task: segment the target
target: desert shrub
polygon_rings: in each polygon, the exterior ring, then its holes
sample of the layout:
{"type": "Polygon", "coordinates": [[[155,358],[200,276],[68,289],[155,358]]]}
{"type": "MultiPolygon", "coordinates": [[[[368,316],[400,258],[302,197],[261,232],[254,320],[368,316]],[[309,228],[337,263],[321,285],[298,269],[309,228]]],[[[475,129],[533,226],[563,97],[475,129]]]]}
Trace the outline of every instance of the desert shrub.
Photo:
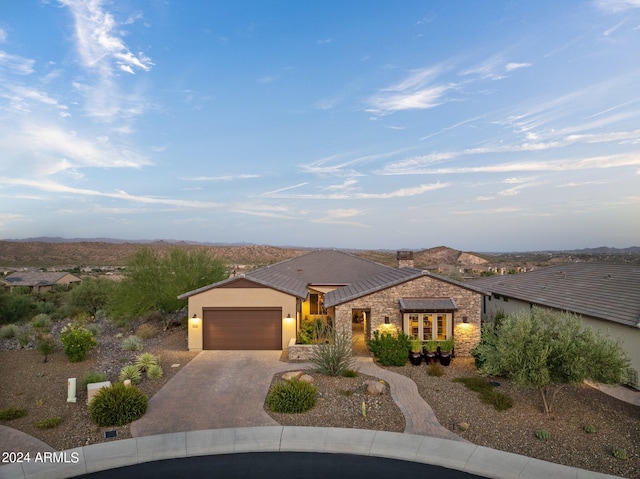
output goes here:
{"type": "Polygon", "coordinates": [[[385,366],[404,366],[408,360],[408,353],[410,345],[410,337],[399,331],[397,335],[385,332],[374,331],[374,339],[369,341],[369,348],[379,362],[385,366]]]}
{"type": "Polygon", "coordinates": [[[91,332],[94,336],[95,337],[99,336],[102,332],[102,331],[99,325],[94,323],[90,323],[85,326],[87,330],[91,332]]]}
{"type": "Polygon", "coordinates": [[[311,344],[318,343],[318,339],[323,337],[326,326],[322,318],[318,317],[311,318],[307,317],[301,321],[300,329],[297,336],[297,344],[311,344]]]}
{"type": "Polygon", "coordinates": [[[124,382],[125,380],[129,380],[135,384],[139,383],[142,377],[140,369],[135,365],[128,365],[123,367],[119,374],[119,381],[124,382]]]}
{"type": "Polygon", "coordinates": [[[62,418],[60,417],[49,417],[35,423],[35,427],[42,429],[49,429],[53,428],[57,426],[62,422],[62,418]]]}
{"type": "Polygon", "coordinates": [[[153,338],[157,336],[159,332],[158,328],[151,324],[146,323],[139,326],[136,331],[136,336],[142,339],[148,339],[153,338]]]}
{"type": "Polygon", "coordinates": [[[435,377],[439,377],[443,376],[445,372],[444,371],[443,367],[438,363],[431,363],[427,368],[427,374],[430,376],[435,377]]]}
{"type": "Polygon", "coordinates": [[[484,403],[493,405],[496,410],[502,411],[513,407],[513,401],[511,397],[504,393],[495,390],[495,389],[486,379],[479,377],[461,377],[451,380],[454,382],[459,382],[464,384],[469,389],[479,393],[481,401],[484,403]]]}
{"type": "Polygon", "coordinates": [[[19,328],[17,325],[13,324],[10,324],[0,327],[0,338],[4,338],[7,339],[16,337],[19,332],[19,328]]]}
{"type": "Polygon", "coordinates": [[[353,378],[358,377],[359,374],[358,371],[351,369],[346,369],[342,374],[342,376],[350,378],[353,378]]]}
{"type": "Polygon", "coordinates": [[[27,347],[33,338],[33,334],[28,325],[25,326],[19,329],[17,335],[16,333],[16,338],[21,348],[27,347]]]}
{"type": "Polygon", "coordinates": [[[151,366],[158,365],[158,357],[150,353],[142,353],[136,357],[135,362],[135,366],[142,372],[148,371],[151,366]]]}
{"type": "Polygon", "coordinates": [[[31,324],[34,329],[41,332],[51,332],[51,319],[49,315],[44,313],[40,313],[31,320],[31,324]]]}
{"type": "Polygon", "coordinates": [[[108,380],[108,376],[106,373],[94,371],[91,371],[84,374],[80,380],[79,385],[81,390],[86,390],[88,384],[104,382],[108,380]]]}
{"type": "Polygon", "coordinates": [[[82,326],[75,324],[69,324],[61,330],[60,338],[63,344],[65,354],[71,362],[79,362],[84,360],[89,351],[97,345],[97,341],[91,332],[82,326]]]}
{"type": "Polygon", "coordinates": [[[24,417],[27,413],[25,409],[11,407],[0,411],[0,420],[7,421],[19,418],[24,417]]]}
{"type": "Polygon", "coordinates": [[[331,327],[326,327],[322,333],[327,340],[314,346],[310,360],[321,373],[332,376],[336,376],[343,375],[346,370],[351,369],[354,363],[351,338],[348,332],[342,329],[338,329],[331,327]]]}
{"type": "Polygon", "coordinates": [[[584,426],[583,429],[586,433],[591,434],[597,432],[597,430],[595,426],[591,424],[588,424],[584,426]]]}
{"type": "Polygon", "coordinates": [[[143,346],[141,341],[138,337],[134,335],[130,335],[123,341],[122,345],[122,349],[129,351],[136,351],[141,350],[143,346]]]}
{"type": "Polygon", "coordinates": [[[158,379],[162,377],[163,375],[163,371],[160,365],[156,364],[152,364],[147,369],[146,368],[147,378],[152,379],[158,379]]]}
{"type": "Polygon", "coordinates": [[[100,389],[89,405],[90,415],[93,422],[102,427],[121,426],[132,422],[143,416],[147,409],[148,403],[148,399],[146,395],[135,386],[125,386],[121,383],[116,383],[111,386],[100,389]]]}
{"type": "Polygon", "coordinates": [[[277,384],[273,386],[267,397],[267,405],[271,411],[279,413],[302,413],[311,409],[315,406],[317,389],[312,384],[295,379],[291,379],[277,384]]]}
{"type": "Polygon", "coordinates": [[[43,334],[38,337],[36,348],[39,352],[43,354],[44,358],[44,362],[47,362],[49,356],[54,352],[56,348],[56,344],[55,340],[51,334],[43,334]]]}

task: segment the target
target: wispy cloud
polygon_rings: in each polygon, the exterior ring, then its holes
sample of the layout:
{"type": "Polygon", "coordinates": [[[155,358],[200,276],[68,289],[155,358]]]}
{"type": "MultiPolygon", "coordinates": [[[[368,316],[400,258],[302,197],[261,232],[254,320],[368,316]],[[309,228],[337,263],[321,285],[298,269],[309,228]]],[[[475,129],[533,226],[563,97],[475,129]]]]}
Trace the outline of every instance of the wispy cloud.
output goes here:
{"type": "Polygon", "coordinates": [[[122,190],[117,190],[112,193],[89,189],[71,187],[60,183],[48,180],[33,180],[5,177],[0,177],[0,186],[27,187],[37,190],[52,193],[66,194],[82,196],[97,197],[103,197],[150,205],[162,205],[188,209],[205,209],[218,208],[222,205],[217,203],[148,196],[134,195],[122,190]]]}
{"type": "Polygon", "coordinates": [[[228,174],[230,175],[212,176],[184,177],[180,177],[179,179],[185,181],[205,182],[212,181],[222,181],[226,182],[231,181],[238,179],[246,179],[259,178],[261,175],[253,174],[228,174]]]}
{"type": "Polygon", "coordinates": [[[31,75],[34,71],[35,60],[30,59],[0,51],[0,71],[5,70],[12,73],[20,75],[31,75]]]}
{"type": "Polygon", "coordinates": [[[363,228],[370,227],[370,226],[361,222],[353,221],[355,220],[351,219],[361,215],[361,211],[357,209],[330,209],[322,211],[322,217],[314,217],[310,220],[315,223],[330,224],[336,224],[352,226],[363,228]]]}
{"type": "Polygon", "coordinates": [[[480,63],[467,69],[463,70],[460,74],[464,76],[471,75],[484,79],[499,80],[505,78],[506,74],[515,70],[525,68],[531,67],[532,63],[522,62],[512,62],[506,61],[503,54],[497,54],[492,56],[480,63]]]}
{"type": "Polygon", "coordinates": [[[377,114],[387,114],[397,111],[419,109],[430,109],[442,104],[446,101],[445,94],[455,88],[456,84],[448,83],[439,83],[435,81],[443,71],[443,67],[438,66],[414,71],[398,83],[383,89],[368,99],[369,107],[366,111],[377,114]]]}
{"type": "Polygon", "coordinates": [[[597,7],[603,10],[611,12],[617,12],[629,10],[634,9],[640,9],[640,0],[595,0],[594,3],[597,7]]]}
{"type": "Polygon", "coordinates": [[[377,193],[361,192],[350,190],[335,191],[331,193],[300,193],[284,192],[296,187],[291,187],[262,194],[261,196],[265,197],[285,199],[335,200],[365,200],[386,199],[410,197],[420,195],[432,191],[448,187],[450,183],[436,183],[424,184],[412,187],[401,188],[396,190],[384,193],[377,193]]]}

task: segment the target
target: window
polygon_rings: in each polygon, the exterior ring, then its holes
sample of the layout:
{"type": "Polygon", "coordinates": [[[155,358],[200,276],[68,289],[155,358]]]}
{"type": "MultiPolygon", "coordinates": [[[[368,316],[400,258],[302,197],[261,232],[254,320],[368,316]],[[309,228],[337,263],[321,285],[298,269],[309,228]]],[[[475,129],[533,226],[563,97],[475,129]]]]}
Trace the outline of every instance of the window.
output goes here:
{"type": "Polygon", "coordinates": [[[421,312],[419,313],[406,313],[403,315],[405,332],[410,336],[424,341],[431,340],[444,340],[452,335],[452,313],[443,313],[421,312]]]}

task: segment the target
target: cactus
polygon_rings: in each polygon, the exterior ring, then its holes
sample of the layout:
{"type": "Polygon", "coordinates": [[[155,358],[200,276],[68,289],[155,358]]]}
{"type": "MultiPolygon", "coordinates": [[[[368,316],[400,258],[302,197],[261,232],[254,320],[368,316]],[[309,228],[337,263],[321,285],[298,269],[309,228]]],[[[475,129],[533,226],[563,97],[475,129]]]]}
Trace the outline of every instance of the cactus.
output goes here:
{"type": "Polygon", "coordinates": [[[614,447],[612,450],[612,455],[616,458],[622,460],[627,460],[627,453],[625,449],[623,448],[618,447],[614,447]]]}
{"type": "Polygon", "coordinates": [[[364,417],[366,417],[366,404],[363,400],[361,408],[363,418],[364,417]]]}
{"type": "Polygon", "coordinates": [[[538,439],[542,441],[546,441],[550,439],[550,433],[548,430],[544,429],[537,429],[535,433],[537,439],[538,439]]]}

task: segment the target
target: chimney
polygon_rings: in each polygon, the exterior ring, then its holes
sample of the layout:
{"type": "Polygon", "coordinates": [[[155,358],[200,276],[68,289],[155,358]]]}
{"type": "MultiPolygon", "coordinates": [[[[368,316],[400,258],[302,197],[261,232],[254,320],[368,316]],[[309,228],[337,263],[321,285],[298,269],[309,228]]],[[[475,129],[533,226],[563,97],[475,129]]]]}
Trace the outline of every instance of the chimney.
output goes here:
{"type": "Polygon", "coordinates": [[[399,250],[401,251],[397,251],[397,258],[398,268],[403,268],[407,267],[414,268],[413,251],[399,250]]]}

